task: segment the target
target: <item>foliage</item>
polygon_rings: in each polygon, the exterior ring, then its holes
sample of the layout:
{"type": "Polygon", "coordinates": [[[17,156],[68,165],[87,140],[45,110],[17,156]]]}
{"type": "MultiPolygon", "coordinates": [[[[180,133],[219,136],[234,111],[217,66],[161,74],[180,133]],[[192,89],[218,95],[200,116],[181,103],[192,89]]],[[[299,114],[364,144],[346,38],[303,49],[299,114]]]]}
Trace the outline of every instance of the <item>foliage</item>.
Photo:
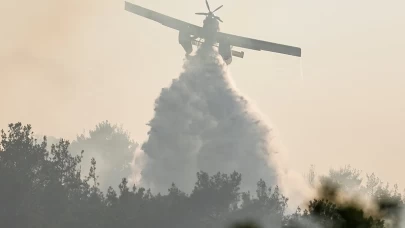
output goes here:
{"type": "MultiPolygon", "coordinates": [[[[82,227],[171,227],[176,228],[201,227],[222,227],[231,226],[236,228],[277,227],[384,227],[386,223],[382,218],[369,215],[358,204],[342,204],[323,194],[308,203],[308,208],[303,211],[299,208],[293,215],[285,215],[288,198],[282,195],[278,187],[269,187],[261,178],[257,183],[256,196],[240,191],[242,175],[236,171],[230,174],[217,173],[211,176],[201,170],[196,175],[196,182],[193,190],[189,195],[183,192],[173,183],[165,194],[152,195],[150,189],[134,186],[128,186],[127,178],[121,178],[116,190],[112,187],[108,188],[105,194],[100,190],[97,162],[95,158],[91,158],[88,167],[87,175],[83,175],[81,167],[84,152],[74,155],[70,153],[71,143],[62,139],[56,144],[48,146],[46,136],[39,144],[34,136],[30,125],[24,126],[20,123],[10,124],[7,132],[1,131],[0,156],[0,227],[55,227],[59,228],[82,227]]],[[[398,221],[398,209],[402,204],[402,197],[395,186],[393,191],[387,185],[383,186],[373,173],[367,177],[368,181],[364,189],[375,197],[381,212],[393,221],[398,221]]],[[[113,141],[128,145],[132,145],[125,134],[115,132],[109,123],[104,123],[90,133],[90,137],[79,137],[77,143],[85,142],[90,144],[105,143],[111,146],[113,141]]],[[[325,183],[336,183],[344,189],[352,188],[361,189],[358,172],[346,168],[336,172],[331,172],[330,179],[324,178],[325,183]]],[[[103,150],[103,153],[110,154],[111,150],[103,150]]],[[[121,163],[120,158],[111,162],[121,163]]],[[[311,174],[312,183],[315,177],[311,174]]],[[[130,153],[131,149],[125,151],[130,153]]]]}
{"type": "Polygon", "coordinates": [[[119,184],[121,179],[130,175],[131,171],[130,162],[132,161],[135,151],[138,146],[130,137],[129,133],[123,130],[123,128],[116,125],[112,125],[109,121],[104,121],[96,125],[95,129],[89,131],[88,135],[82,134],[77,136],[76,140],[72,142],[70,149],[72,153],[77,154],[84,149],[83,160],[84,164],[82,164],[85,169],[88,169],[92,158],[95,158],[99,163],[99,176],[100,188],[106,191],[111,186],[115,189],[119,184]]]}

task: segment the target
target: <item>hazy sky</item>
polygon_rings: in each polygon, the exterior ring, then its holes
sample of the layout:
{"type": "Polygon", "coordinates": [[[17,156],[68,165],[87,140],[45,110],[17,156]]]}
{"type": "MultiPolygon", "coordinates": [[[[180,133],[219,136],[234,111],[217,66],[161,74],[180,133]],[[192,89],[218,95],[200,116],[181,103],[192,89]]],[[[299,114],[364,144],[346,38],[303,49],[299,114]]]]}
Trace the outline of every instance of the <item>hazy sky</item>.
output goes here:
{"type": "MultiPolygon", "coordinates": [[[[291,156],[291,162],[299,172],[306,172],[312,163],[322,173],[329,168],[349,164],[366,172],[374,172],[384,180],[405,186],[405,180],[401,180],[405,146],[402,138],[405,134],[405,69],[402,56],[405,51],[405,26],[404,1],[394,0],[387,2],[371,0],[345,1],[308,0],[304,1],[280,0],[255,0],[249,1],[211,0],[212,8],[224,4],[223,8],[217,13],[224,21],[221,28],[225,32],[301,47],[303,54],[302,62],[297,58],[270,53],[245,50],[245,59],[235,59],[230,68],[238,88],[257,105],[276,127],[291,156]],[[301,80],[301,63],[305,80],[301,80]]],[[[93,127],[102,120],[124,124],[138,143],[144,141],[148,130],[146,123],[152,118],[154,101],[162,88],[168,86],[181,70],[184,51],[177,41],[178,32],[124,11],[124,1],[119,0],[23,1],[1,0],[0,26],[2,30],[0,38],[0,127],[5,128],[8,123],[19,121],[32,124],[36,132],[71,139],[78,133],[93,127]]],[[[201,26],[203,18],[193,13],[207,10],[203,0],[175,0],[171,1],[147,0],[132,0],[137,4],[201,26]]]]}

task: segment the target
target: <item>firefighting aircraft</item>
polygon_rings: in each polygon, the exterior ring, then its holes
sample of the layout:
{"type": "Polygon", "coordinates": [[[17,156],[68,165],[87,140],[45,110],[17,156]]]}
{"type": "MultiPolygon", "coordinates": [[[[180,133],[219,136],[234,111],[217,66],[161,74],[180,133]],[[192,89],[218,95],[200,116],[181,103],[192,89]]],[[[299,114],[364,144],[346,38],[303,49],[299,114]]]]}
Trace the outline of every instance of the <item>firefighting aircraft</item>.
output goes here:
{"type": "Polygon", "coordinates": [[[203,28],[171,17],[159,13],[125,1],[125,10],[160,23],[163,25],[179,31],[179,44],[181,44],[185,51],[187,57],[193,50],[192,45],[198,46],[205,45],[209,45],[218,47],[218,51],[225,62],[229,65],[232,61],[232,56],[243,58],[245,53],[232,50],[232,46],[233,46],[260,51],[267,51],[294,56],[301,57],[301,48],[274,43],[223,33],[219,31],[219,22],[224,22],[218,17],[214,13],[224,6],[222,5],[211,12],[210,6],[207,0],[205,0],[209,13],[195,13],[198,15],[202,15],[207,16],[203,22],[203,28]]]}

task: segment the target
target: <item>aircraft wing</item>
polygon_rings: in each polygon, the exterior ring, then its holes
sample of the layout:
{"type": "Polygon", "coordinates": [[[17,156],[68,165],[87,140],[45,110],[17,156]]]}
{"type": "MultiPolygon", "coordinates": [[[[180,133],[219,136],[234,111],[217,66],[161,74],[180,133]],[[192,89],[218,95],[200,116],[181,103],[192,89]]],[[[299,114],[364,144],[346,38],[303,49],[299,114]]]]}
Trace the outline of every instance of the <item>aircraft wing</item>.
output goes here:
{"type": "Polygon", "coordinates": [[[260,51],[262,50],[267,51],[274,52],[282,54],[290,55],[294,56],[301,57],[301,49],[297,47],[290,46],[274,43],[243,37],[220,32],[216,35],[218,36],[218,40],[225,40],[231,44],[229,45],[260,51]]]}
{"type": "Polygon", "coordinates": [[[159,13],[125,1],[125,10],[143,17],[150,19],[159,23],[163,25],[179,31],[183,31],[188,33],[192,35],[198,36],[200,32],[201,27],[182,21],[165,15],[159,13]]]}

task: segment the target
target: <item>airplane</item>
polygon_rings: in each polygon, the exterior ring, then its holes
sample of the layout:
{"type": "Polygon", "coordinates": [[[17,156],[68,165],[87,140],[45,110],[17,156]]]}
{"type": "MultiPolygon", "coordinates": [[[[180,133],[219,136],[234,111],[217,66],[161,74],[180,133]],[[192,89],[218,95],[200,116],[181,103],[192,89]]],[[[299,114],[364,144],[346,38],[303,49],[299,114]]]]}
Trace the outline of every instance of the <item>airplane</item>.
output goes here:
{"type": "Polygon", "coordinates": [[[219,22],[223,22],[219,17],[213,14],[224,6],[220,6],[213,11],[211,11],[208,0],[204,0],[208,9],[209,13],[195,13],[198,15],[202,15],[206,16],[201,27],[173,18],[125,1],[125,10],[127,11],[157,22],[168,27],[179,31],[179,44],[183,47],[187,57],[193,50],[193,46],[209,45],[217,47],[219,53],[228,66],[232,61],[232,56],[243,58],[245,52],[232,50],[232,46],[234,46],[259,51],[268,51],[292,56],[301,57],[301,48],[290,46],[254,39],[220,32],[219,26],[219,22]]]}

